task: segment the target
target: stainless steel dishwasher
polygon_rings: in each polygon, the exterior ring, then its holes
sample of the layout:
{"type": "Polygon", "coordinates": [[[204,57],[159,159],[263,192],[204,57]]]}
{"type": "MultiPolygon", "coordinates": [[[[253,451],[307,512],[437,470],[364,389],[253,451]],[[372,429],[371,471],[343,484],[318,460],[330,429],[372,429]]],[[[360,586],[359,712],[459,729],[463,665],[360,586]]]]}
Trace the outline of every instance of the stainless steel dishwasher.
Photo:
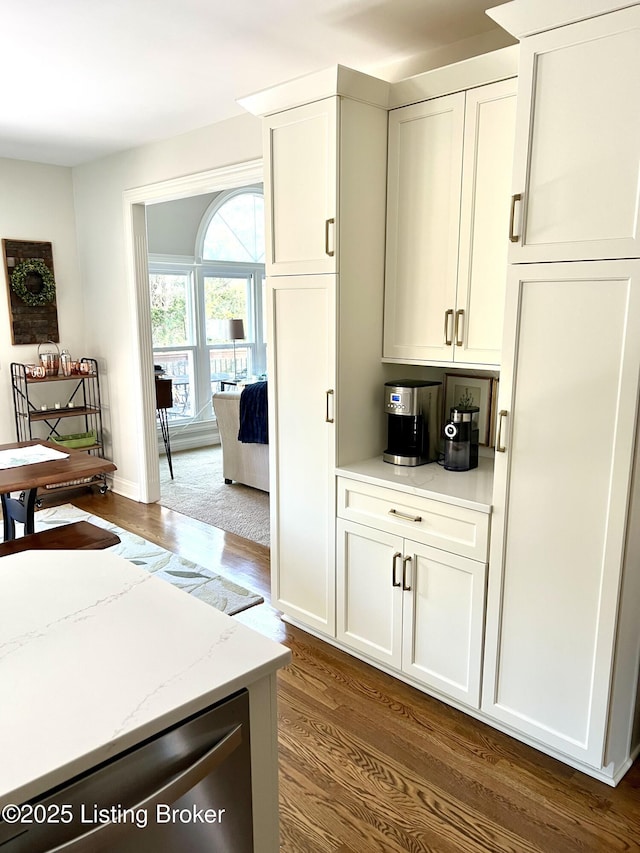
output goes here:
{"type": "Polygon", "coordinates": [[[28,803],[20,805],[20,821],[15,823],[0,822],[0,853],[184,853],[253,853],[253,844],[248,692],[244,691],[192,717],[28,803]]]}

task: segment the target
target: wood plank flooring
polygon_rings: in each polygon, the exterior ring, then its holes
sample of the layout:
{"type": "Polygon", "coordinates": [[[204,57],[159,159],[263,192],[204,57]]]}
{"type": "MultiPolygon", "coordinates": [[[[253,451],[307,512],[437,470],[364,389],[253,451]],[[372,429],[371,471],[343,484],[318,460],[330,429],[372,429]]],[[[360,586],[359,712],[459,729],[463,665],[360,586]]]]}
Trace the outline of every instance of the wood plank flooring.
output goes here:
{"type": "MultiPolygon", "coordinates": [[[[610,853],[640,851],[640,761],[636,763],[615,790],[427,696],[284,622],[267,602],[233,618],[287,645],[293,653],[293,663],[279,674],[279,709],[281,852],[286,853],[610,853]]],[[[73,498],[74,504],[110,520],[200,564],[216,568],[269,599],[269,551],[264,547],[213,529],[157,505],[141,505],[112,494],[73,498]]]]}

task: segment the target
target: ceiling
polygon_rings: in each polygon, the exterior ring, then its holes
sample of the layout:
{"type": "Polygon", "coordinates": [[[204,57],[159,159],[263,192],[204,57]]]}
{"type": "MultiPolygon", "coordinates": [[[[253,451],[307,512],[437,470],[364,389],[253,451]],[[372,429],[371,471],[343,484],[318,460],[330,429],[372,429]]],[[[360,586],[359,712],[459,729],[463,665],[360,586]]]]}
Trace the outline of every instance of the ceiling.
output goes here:
{"type": "Polygon", "coordinates": [[[393,81],[434,66],[445,49],[456,59],[513,42],[483,11],[502,2],[496,0],[186,0],[0,0],[3,40],[0,56],[1,104],[0,113],[0,156],[70,166],[153,141],[173,136],[241,114],[236,99],[275,84],[340,63],[393,81]],[[496,43],[482,48],[492,37],[496,43]]]}

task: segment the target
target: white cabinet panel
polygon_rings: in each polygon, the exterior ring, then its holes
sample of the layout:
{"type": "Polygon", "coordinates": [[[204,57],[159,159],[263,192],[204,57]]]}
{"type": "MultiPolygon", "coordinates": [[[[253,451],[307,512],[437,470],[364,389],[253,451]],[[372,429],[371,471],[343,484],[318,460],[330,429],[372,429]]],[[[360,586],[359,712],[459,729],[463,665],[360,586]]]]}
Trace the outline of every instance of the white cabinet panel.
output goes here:
{"type": "Polygon", "coordinates": [[[523,40],[521,48],[513,192],[524,196],[515,208],[514,236],[519,238],[510,248],[510,262],[638,257],[640,246],[640,113],[637,102],[640,73],[640,7],[636,6],[523,40]]]}
{"type": "Polygon", "coordinates": [[[400,585],[403,538],[355,524],[337,520],[337,638],[357,650],[381,662],[399,669],[401,665],[402,619],[402,597],[400,585]]]}
{"type": "Polygon", "coordinates": [[[389,118],[389,149],[385,304],[384,357],[427,360],[432,359],[447,360],[451,355],[445,341],[445,312],[454,307],[457,270],[464,114],[464,92],[392,111],[389,118]]]}
{"type": "Polygon", "coordinates": [[[410,550],[411,568],[406,577],[404,616],[403,671],[430,686],[473,707],[479,707],[484,618],[486,564],[442,552],[411,542],[405,542],[405,552],[410,550]]]}
{"type": "Polygon", "coordinates": [[[628,497],[633,463],[640,356],[640,265],[635,262],[604,262],[596,264],[551,264],[514,267],[508,285],[503,372],[501,377],[499,408],[502,412],[502,442],[506,452],[496,454],[487,625],[483,710],[544,743],[596,767],[601,767],[605,742],[619,590],[624,560],[628,497]]]}
{"type": "Polygon", "coordinates": [[[511,79],[470,90],[466,94],[463,173],[458,279],[456,302],[456,333],[454,337],[454,361],[472,364],[499,364],[501,359],[502,327],[507,269],[509,205],[509,194],[511,185],[516,108],[516,79],[511,79]]]}
{"type": "Polygon", "coordinates": [[[340,477],[337,482],[337,512],[340,517],[408,538],[427,545],[484,562],[488,554],[489,528],[489,516],[485,513],[384,487],[340,477]]]}
{"type": "Polygon", "coordinates": [[[264,147],[269,167],[265,171],[265,196],[268,206],[266,214],[267,275],[287,275],[311,273],[329,273],[337,271],[337,239],[336,216],[337,194],[337,133],[339,98],[333,97],[268,117],[264,125],[264,147]]]}
{"type": "Polygon", "coordinates": [[[325,633],[335,634],[335,583],[334,556],[335,504],[333,471],[335,452],[332,393],[335,381],[335,278],[331,276],[286,277],[268,278],[268,289],[270,301],[269,362],[270,449],[272,524],[272,582],[274,602],[282,611],[325,633]]]}
{"type": "Polygon", "coordinates": [[[384,358],[414,362],[462,364],[499,364],[508,240],[509,205],[515,125],[516,79],[510,79],[392,111],[389,123],[389,157],[385,305],[384,358]]]}

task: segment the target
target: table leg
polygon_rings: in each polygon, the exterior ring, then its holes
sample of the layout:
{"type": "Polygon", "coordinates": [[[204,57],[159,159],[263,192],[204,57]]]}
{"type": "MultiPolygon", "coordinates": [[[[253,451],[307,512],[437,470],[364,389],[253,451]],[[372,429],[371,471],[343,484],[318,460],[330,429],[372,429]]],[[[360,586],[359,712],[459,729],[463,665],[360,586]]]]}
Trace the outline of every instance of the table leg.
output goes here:
{"type": "Polygon", "coordinates": [[[3,517],[3,534],[5,543],[16,539],[15,521],[24,524],[24,535],[35,533],[35,524],[34,519],[37,488],[33,488],[25,491],[20,499],[11,498],[9,494],[1,494],[1,498],[3,517]]]}
{"type": "Polygon", "coordinates": [[[167,410],[163,408],[158,408],[157,413],[161,427],[161,431],[166,453],[171,479],[174,479],[172,463],[169,428],[167,410]]]}

